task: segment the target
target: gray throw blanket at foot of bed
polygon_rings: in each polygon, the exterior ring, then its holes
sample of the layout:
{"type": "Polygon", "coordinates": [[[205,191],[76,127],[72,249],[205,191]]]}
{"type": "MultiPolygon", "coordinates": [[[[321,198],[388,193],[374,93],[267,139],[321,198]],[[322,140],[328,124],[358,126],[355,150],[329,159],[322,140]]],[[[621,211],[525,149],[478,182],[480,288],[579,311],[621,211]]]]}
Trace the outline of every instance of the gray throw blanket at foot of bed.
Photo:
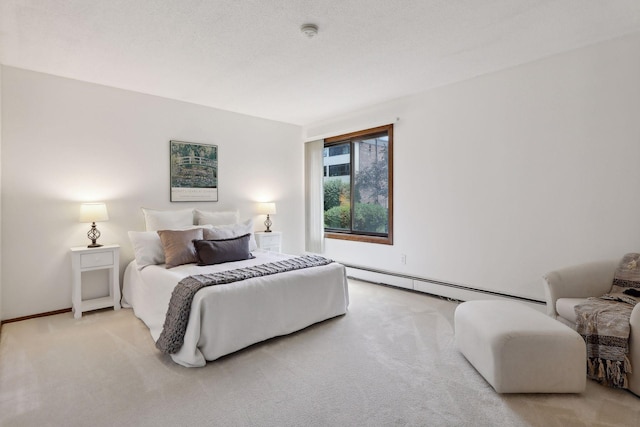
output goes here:
{"type": "Polygon", "coordinates": [[[306,268],[320,266],[329,264],[334,261],[320,256],[310,255],[303,256],[265,264],[217,273],[189,276],[181,280],[172,292],[162,332],[156,343],[157,348],[166,354],[172,354],[177,352],[183,344],[190,313],[193,298],[197,291],[204,287],[231,283],[247,279],[306,268]]]}

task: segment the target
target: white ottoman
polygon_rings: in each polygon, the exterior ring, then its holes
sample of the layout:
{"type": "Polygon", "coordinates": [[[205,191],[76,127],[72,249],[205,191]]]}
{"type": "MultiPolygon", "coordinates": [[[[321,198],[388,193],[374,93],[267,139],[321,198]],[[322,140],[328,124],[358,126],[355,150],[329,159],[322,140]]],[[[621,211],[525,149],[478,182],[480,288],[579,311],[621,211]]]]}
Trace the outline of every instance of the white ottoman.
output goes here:
{"type": "Polygon", "coordinates": [[[456,309],[454,317],[455,325],[455,338],[458,349],[476,369],[493,387],[498,393],[579,393],[585,390],[586,382],[586,347],[583,338],[571,328],[521,303],[497,300],[482,300],[461,303],[456,309]]]}

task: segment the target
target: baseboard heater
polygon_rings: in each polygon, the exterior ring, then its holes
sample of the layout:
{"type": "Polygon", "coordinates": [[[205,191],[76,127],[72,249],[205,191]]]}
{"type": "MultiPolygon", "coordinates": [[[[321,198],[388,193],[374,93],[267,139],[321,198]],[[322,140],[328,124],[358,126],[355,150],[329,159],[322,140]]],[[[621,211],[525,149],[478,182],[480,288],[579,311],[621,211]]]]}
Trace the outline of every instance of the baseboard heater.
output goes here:
{"type": "Polygon", "coordinates": [[[351,278],[379,284],[393,286],[461,301],[465,301],[479,299],[501,299],[516,300],[524,303],[542,311],[546,310],[546,302],[526,297],[518,296],[482,289],[436,280],[357,265],[346,263],[340,263],[347,267],[347,275],[351,278]]]}

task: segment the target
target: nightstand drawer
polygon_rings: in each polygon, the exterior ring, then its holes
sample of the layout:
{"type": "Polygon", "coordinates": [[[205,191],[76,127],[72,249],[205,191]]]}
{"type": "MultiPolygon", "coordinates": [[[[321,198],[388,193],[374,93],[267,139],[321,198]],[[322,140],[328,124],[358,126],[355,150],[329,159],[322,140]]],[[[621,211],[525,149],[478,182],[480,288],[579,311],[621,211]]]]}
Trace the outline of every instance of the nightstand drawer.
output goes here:
{"type": "Polygon", "coordinates": [[[84,254],[80,255],[80,264],[81,268],[87,268],[105,266],[114,264],[113,251],[107,251],[109,252],[104,252],[84,254]]]}
{"type": "Polygon", "coordinates": [[[264,234],[260,239],[261,241],[261,245],[266,246],[279,246],[281,240],[281,236],[279,235],[264,234]]]}
{"type": "Polygon", "coordinates": [[[256,232],[255,235],[256,241],[259,248],[266,251],[281,252],[282,236],[281,232],[273,231],[275,232],[256,232]]]}

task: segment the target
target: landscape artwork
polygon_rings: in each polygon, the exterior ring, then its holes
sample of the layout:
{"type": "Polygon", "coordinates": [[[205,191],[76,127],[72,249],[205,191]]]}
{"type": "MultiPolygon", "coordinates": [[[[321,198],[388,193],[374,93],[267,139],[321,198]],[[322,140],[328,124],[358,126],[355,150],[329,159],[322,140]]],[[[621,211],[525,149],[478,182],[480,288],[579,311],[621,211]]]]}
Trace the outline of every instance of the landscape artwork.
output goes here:
{"type": "Polygon", "coordinates": [[[175,141],[171,140],[170,145],[170,172],[171,202],[192,202],[201,201],[205,202],[218,201],[218,151],[216,145],[203,144],[175,141]]]}

